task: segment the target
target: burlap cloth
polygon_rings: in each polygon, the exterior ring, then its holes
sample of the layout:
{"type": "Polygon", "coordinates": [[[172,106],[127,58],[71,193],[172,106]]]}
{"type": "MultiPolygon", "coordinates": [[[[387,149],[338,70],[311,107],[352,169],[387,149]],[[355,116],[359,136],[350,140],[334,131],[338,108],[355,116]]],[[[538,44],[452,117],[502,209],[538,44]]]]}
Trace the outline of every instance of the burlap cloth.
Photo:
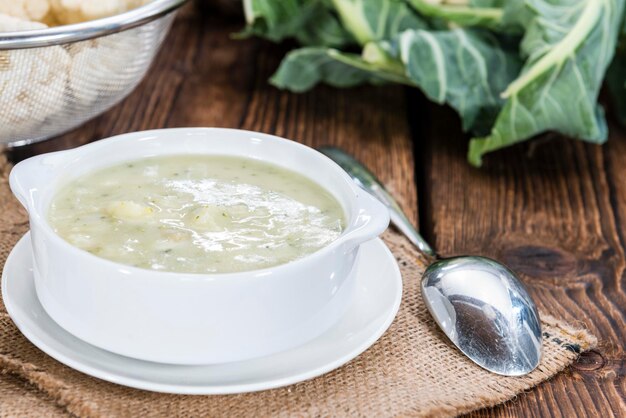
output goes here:
{"type": "MultiPolygon", "coordinates": [[[[225,396],[189,396],[167,395],[132,389],[98,380],[73,370],[50,358],[27,341],[15,327],[0,301],[0,416],[57,416],[71,414],[88,417],[103,416],[111,417],[194,416],[228,417],[249,416],[441,416],[455,415],[504,402],[554,375],[572,363],[581,352],[595,346],[597,340],[585,330],[575,329],[545,314],[541,314],[544,331],[544,357],[539,367],[527,376],[515,378],[502,377],[486,372],[463,357],[445,339],[431,319],[421,299],[418,284],[425,262],[404,238],[389,231],[384,238],[400,263],[404,282],[403,300],[397,317],[383,337],[363,354],[343,367],[316,379],[284,388],[256,393],[225,396]]],[[[7,182],[8,164],[0,155],[0,265],[2,265],[12,247],[28,228],[26,214],[10,194],[7,182]]]]}

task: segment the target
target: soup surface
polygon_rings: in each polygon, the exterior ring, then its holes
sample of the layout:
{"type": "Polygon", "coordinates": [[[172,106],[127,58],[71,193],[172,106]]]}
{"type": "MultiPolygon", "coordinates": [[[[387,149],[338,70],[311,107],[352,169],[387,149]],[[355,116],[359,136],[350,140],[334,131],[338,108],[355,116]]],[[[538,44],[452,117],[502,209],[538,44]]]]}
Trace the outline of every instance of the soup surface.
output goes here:
{"type": "Polygon", "coordinates": [[[244,271],[279,265],[312,253],[334,240],[341,234],[344,224],[343,209],[331,194],[306,177],[279,167],[249,159],[221,156],[164,156],[133,161],[99,170],[80,177],[63,187],[54,198],[48,213],[49,222],[59,235],[75,246],[107,259],[142,268],[167,271],[199,273],[220,273],[244,271]]]}

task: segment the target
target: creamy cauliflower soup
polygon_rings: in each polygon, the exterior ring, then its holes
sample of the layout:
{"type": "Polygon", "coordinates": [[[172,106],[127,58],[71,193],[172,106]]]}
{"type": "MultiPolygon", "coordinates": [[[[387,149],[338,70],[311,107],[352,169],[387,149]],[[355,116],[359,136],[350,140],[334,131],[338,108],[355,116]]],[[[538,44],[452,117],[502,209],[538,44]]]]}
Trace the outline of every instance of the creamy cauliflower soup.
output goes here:
{"type": "Polygon", "coordinates": [[[243,158],[220,156],[163,156],[128,162],[96,171],[80,177],[61,188],[53,200],[48,213],[49,222],[57,233],[71,244],[98,256],[128,265],[154,270],[199,273],[222,273],[243,271],[269,267],[295,260],[322,248],[340,235],[344,226],[344,218],[341,206],[331,194],[306,177],[274,165],[243,158]]]}

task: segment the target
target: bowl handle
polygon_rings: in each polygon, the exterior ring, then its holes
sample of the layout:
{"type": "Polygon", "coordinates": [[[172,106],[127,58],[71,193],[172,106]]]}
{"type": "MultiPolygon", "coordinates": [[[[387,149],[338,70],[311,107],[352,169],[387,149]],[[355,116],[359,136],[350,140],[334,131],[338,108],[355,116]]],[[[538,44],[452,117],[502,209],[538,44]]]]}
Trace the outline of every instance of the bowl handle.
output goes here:
{"type": "Polygon", "coordinates": [[[22,205],[28,210],[34,205],[35,199],[38,189],[45,189],[50,183],[55,171],[62,163],[67,161],[68,151],[59,151],[29,158],[20,162],[14,166],[10,173],[9,180],[10,187],[13,193],[22,205]]]}
{"type": "Polygon", "coordinates": [[[357,205],[360,209],[356,221],[352,224],[348,233],[343,236],[343,245],[346,252],[351,251],[359,245],[376,237],[383,233],[388,227],[390,220],[390,216],[388,208],[376,198],[367,192],[360,189],[357,196],[357,205]]]}

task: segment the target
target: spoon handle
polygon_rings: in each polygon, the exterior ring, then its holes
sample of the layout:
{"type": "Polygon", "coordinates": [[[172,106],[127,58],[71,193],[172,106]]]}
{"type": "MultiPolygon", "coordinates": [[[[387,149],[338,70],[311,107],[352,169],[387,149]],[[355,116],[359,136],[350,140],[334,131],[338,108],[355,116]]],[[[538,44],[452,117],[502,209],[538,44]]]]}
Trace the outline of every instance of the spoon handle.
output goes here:
{"type": "Polygon", "coordinates": [[[428,256],[436,257],[436,254],[430,246],[421,236],[408,219],[396,201],[377,178],[363,165],[347,153],[335,147],[321,147],[318,150],[338,164],[343,169],[347,172],[350,176],[359,186],[373,195],[389,208],[391,221],[397,229],[401,232],[423,253],[428,256]]]}

